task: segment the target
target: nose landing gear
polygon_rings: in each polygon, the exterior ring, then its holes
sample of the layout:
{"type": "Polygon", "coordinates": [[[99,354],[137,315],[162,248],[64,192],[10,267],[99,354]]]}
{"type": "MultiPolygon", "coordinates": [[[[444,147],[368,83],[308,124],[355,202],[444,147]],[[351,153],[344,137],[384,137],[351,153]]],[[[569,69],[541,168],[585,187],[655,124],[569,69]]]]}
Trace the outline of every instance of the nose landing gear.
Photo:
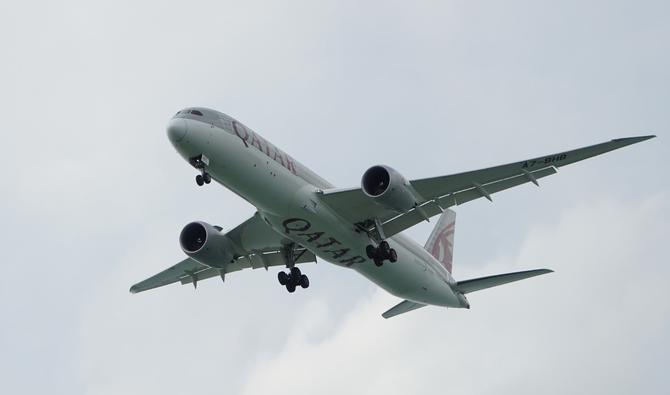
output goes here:
{"type": "Polygon", "coordinates": [[[201,154],[201,155],[196,156],[189,159],[190,164],[202,172],[195,177],[195,179],[198,186],[201,186],[205,184],[209,184],[211,181],[211,174],[207,173],[206,168],[209,164],[209,159],[205,156],[201,154]]]}
{"type": "Polygon", "coordinates": [[[397,261],[397,252],[391,248],[387,241],[382,241],[377,247],[370,245],[366,246],[366,251],[368,258],[372,259],[377,267],[382,267],[384,260],[388,260],[393,263],[397,261]]]}
{"type": "Polygon", "coordinates": [[[280,284],[285,287],[289,293],[293,293],[296,289],[297,285],[305,289],[309,287],[309,280],[306,275],[301,273],[300,269],[296,267],[292,267],[288,273],[283,271],[278,273],[278,279],[280,284]]]}
{"type": "Polygon", "coordinates": [[[211,181],[211,175],[203,170],[202,174],[197,175],[195,179],[198,186],[201,186],[205,184],[209,184],[211,181]]]}

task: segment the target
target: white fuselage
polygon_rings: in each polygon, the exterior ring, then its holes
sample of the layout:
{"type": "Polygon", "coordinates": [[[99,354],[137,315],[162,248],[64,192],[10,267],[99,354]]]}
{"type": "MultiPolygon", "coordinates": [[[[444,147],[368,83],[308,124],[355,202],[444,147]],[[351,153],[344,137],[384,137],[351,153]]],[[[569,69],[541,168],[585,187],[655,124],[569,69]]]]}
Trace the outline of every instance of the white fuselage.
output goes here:
{"type": "Polygon", "coordinates": [[[398,256],[398,261],[378,267],[366,256],[366,246],[371,243],[369,236],[339,216],[327,205],[320,201],[320,191],[333,186],[242,124],[223,114],[218,113],[222,118],[215,122],[197,120],[192,117],[174,117],[168,129],[170,140],[182,157],[187,160],[198,155],[204,155],[208,160],[207,172],[218,182],[230,189],[256,207],[260,214],[273,229],[298,244],[307,248],[320,258],[337,265],[352,268],[393,295],[419,303],[453,307],[467,307],[467,301],[452,290],[454,280],[444,267],[431,255],[418,244],[401,234],[392,237],[387,240],[398,256]]]}

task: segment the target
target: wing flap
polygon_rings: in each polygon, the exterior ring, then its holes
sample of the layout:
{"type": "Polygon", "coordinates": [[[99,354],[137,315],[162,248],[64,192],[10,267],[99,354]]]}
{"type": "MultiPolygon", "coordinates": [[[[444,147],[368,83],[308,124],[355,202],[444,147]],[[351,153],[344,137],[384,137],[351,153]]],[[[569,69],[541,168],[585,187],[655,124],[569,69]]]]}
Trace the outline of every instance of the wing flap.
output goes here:
{"type": "Polygon", "coordinates": [[[552,270],[546,269],[536,269],[534,270],[530,270],[496,275],[461,281],[457,282],[456,290],[464,294],[502,285],[553,272],[552,270]]]}
{"type": "Polygon", "coordinates": [[[511,177],[483,184],[473,185],[471,188],[450,194],[439,199],[441,207],[450,207],[453,205],[459,205],[482,197],[486,197],[490,198],[490,194],[496,193],[520,185],[531,182],[536,183],[538,179],[557,173],[556,167],[551,166],[530,172],[519,173],[511,177]]]}
{"type": "MultiPolygon", "coordinates": [[[[260,253],[238,258],[235,262],[228,264],[225,269],[225,274],[249,268],[254,269],[285,265],[284,259],[279,251],[260,253]]],[[[315,255],[310,251],[303,248],[296,249],[297,259],[296,257],[296,264],[303,264],[317,261],[315,255]]],[[[196,276],[197,281],[208,278],[220,275],[220,269],[214,268],[207,268],[196,276]]],[[[184,277],[180,280],[182,284],[189,284],[193,282],[193,277],[184,277]]]]}
{"type": "MultiPolygon", "coordinates": [[[[222,275],[222,269],[209,267],[191,276],[180,277],[180,281],[182,285],[189,284],[193,283],[194,281],[199,282],[199,281],[222,275]]],[[[223,271],[224,275],[229,272],[223,271]]]]}
{"type": "Polygon", "coordinates": [[[190,258],[186,258],[186,259],[161,272],[142,281],[134,285],[130,289],[130,293],[136,293],[175,283],[186,277],[190,277],[199,273],[209,268],[208,266],[200,264],[200,263],[190,258]]]}
{"type": "MultiPolygon", "coordinates": [[[[440,214],[444,209],[486,196],[481,190],[484,190],[488,195],[526,183],[535,181],[539,179],[556,173],[557,171],[553,166],[533,171],[534,172],[521,173],[505,179],[484,184],[472,185],[467,189],[455,192],[428,202],[420,206],[423,211],[430,217],[440,214]]],[[[424,216],[417,209],[413,209],[382,224],[384,233],[389,237],[405,230],[425,220],[424,216]]]]}

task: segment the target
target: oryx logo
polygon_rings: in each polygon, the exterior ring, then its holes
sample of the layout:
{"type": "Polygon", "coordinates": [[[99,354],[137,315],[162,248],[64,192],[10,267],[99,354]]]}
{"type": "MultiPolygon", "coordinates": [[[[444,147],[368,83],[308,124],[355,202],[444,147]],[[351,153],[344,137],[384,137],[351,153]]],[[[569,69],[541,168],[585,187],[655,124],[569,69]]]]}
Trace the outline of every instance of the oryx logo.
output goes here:
{"type": "Polygon", "coordinates": [[[455,227],[455,220],[446,226],[431,238],[432,243],[428,250],[438,261],[440,261],[450,274],[452,270],[453,250],[453,239],[455,227]]]}

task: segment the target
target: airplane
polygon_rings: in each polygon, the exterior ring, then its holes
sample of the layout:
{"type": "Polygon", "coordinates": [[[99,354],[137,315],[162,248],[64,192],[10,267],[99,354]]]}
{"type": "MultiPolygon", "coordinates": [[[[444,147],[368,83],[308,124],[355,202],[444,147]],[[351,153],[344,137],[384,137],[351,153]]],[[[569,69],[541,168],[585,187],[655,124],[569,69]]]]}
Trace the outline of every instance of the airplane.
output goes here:
{"type": "Polygon", "coordinates": [[[603,143],[483,169],[444,176],[409,180],[388,165],[374,165],[363,173],[360,187],[338,189],[251,129],[230,116],[208,108],[192,107],[177,112],[167,126],[167,136],[179,155],[197,170],[196,183],[200,186],[216,181],[252,204],[257,210],[253,216],[229,231],[202,221],[188,223],[180,233],[179,244],[187,257],[175,265],[130,287],[130,293],[136,293],[178,282],[196,287],[199,281],[219,276],[224,282],[227,274],[241,270],[285,266],[287,271],[278,271],[278,282],[292,294],[298,287],[309,288],[310,280],[297,266],[321,259],[336,265],[354,270],[402,301],[382,314],[385,319],[429,305],[453,308],[471,308],[466,294],[552,272],[548,269],[528,270],[459,281],[452,276],[455,221],[456,213],[449,208],[482,198],[491,200],[494,193],[527,183],[539,185],[538,180],[556,173],[560,167],[655,137],[651,135],[616,139],[603,143]],[[436,215],[440,216],[424,247],[404,235],[403,231],[436,215]]]}

